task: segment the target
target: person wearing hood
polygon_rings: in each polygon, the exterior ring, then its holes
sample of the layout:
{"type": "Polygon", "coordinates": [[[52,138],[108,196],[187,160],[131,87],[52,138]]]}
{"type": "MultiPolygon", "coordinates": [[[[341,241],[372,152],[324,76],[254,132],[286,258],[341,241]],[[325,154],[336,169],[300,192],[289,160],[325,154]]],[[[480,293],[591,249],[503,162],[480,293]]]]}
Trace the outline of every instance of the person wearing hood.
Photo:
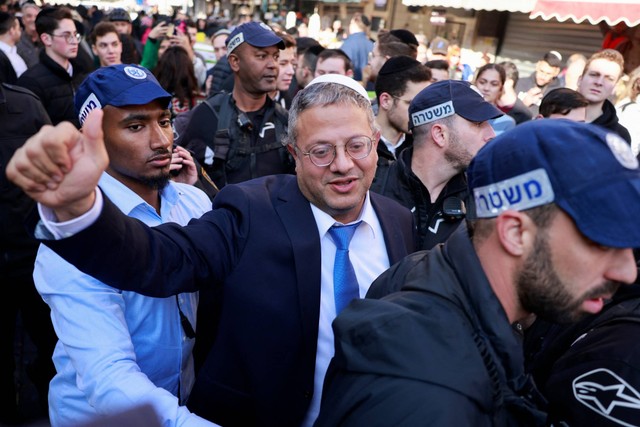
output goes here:
{"type": "Polygon", "coordinates": [[[586,121],[595,124],[602,126],[619,134],[627,143],[631,144],[631,137],[629,131],[619,123],[614,104],[607,99],[613,94],[616,84],[623,74],[624,66],[624,59],[618,51],[611,49],[605,49],[594,54],[590,57],[578,82],[578,91],[590,101],[587,110],[586,121]]]}

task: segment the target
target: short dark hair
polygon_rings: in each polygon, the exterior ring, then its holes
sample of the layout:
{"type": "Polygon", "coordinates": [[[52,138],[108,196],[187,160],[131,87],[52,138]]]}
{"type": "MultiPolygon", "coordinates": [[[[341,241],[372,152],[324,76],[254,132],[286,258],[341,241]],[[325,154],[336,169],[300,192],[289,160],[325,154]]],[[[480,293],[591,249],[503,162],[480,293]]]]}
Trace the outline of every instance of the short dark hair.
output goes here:
{"type": "MultiPolygon", "coordinates": [[[[543,229],[547,229],[550,225],[551,222],[561,209],[553,202],[547,204],[524,210],[523,212],[529,217],[538,228],[543,229]]],[[[495,218],[489,218],[485,219],[467,219],[467,227],[469,236],[474,243],[475,244],[479,244],[488,237],[495,226],[495,218]]]]}
{"type": "MultiPolygon", "coordinates": [[[[344,60],[345,66],[345,71],[353,70],[353,66],[351,60],[347,54],[343,50],[339,49],[325,49],[319,53],[316,60],[325,60],[331,58],[340,58],[344,60]]],[[[317,61],[316,64],[317,66],[317,61]]]]}
{"type": "Polygon", "coordinates": [[[378,34],[377,47],[381,55],[391,57],[402,55],[413,57],[415,59],[417,56],[418,43],[415,43],[398,30],[386,31],[388,30],[380,30],[378,34]],[[404,40],[398,36],[404,37],[404,40]]]}
{"type": "Polygon", "coordinates": [[[546,62],[552,67],[557,68],[561,68],[562,66],[562,59],[559,53],[555,51],[550,51],[546,53],[545,54],[541,60],[546,62]]]}
{"type": "Polygon", "coordinates": [[[418,83],[423,82],[429,82],[431,79],[431,72],[427,66],[416,62],[416,65],[412,67],[404,69],[400,72],[378,75],[375,84],[375,89],[376,97],[379,103],[379,98],[382,93],[387,93],[394,97],[399,97],[403,95],[407,88],[407,83],[410,82],[418,83]]]}
{"type": "Polygon", "coordinates": [[[101,21],[95,25],[90,35],[88,40],[91,45],[95,45],[96,41],[98,37],[102,37],[110,33],[114,33],[119,36],[117,29],[113,23],[108,21],[101,21]]]}
{"type": "Polygon", "coordinates": [[[36,23],[36,30],[39,36],[43,34],[50,34],[59,27],[59,22],[64,19],[68,19],[73,20],[71,10],[65,7],[46,7],[39,12],[36,18],[35,25],[36,23]]]}
{"type": "Polygon", "coordinates": [[[539,112],[543,117],[548,118],[552,114],[556,114],[567,115],[571,110],[587,106],[589,102],[582,94],[574,90],[567,88],[557,88],[547,93],[542,99],[539,108],[539,112]]]}
{"type": "Polygon", "coordinates": [[[15,24],[16,17],[6,12],[0,12],[0,35],[4,35],[4,34],[8,33],[15,24]]]}
{"type": "Polygon", "coordinates": [[[438,59],[434,60],[426,61],[425,66],[430,69],[435,69],[447,71],[449,70],[449,65],[448,61],[441,59],[438,59]]]}
{"type": "Polygon", "coordinates": [[[312,46],[317,46],[321,44],[318,41],[313,38],[309,37],[296,37],[295,40],[296,40],[297,54],[298,55],[300,55],[307,51],[306,50],[312,46]]]}
{"type": "Polygon", "coordinates": [[[300,66],[306,67],[310,70],[312,74],[315,73],[317,63],[318,55],[326,49],[323,46],[319,44],[316,45],[313,45],[307,48],[304,52],[302,61],[298,64],[299,68],[300,66]]]}

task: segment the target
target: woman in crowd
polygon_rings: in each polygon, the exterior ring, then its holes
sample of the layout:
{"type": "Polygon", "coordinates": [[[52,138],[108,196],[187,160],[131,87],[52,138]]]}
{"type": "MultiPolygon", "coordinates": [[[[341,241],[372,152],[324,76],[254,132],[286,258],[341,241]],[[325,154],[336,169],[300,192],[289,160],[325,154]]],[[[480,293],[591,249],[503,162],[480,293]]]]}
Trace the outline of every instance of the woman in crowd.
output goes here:
{"type": "MultiPolygon", "coordinates": [[[[503,92],[504,85],[506,80],[506,73],[504,68],[498,64],[491,63],[480,67],[476,72],[475,86],[479,89],[485,100],[497,107],[497,103],[503,92]]],[[[496,136],[516,126],[515,120],[510,115],[505,115],[489,121],[496,134],[496,136]]]]}
{"type": "Polygon", "coordinates": [[[180,46],[169,46],[160,57],[157,65],[154,70],[154,74],[162,87],[173,96],[171,103],[172,116],[191,110],[204,99],[204,94],[200,91],[194,71],[193,63],[185,49],[180,46]]]}

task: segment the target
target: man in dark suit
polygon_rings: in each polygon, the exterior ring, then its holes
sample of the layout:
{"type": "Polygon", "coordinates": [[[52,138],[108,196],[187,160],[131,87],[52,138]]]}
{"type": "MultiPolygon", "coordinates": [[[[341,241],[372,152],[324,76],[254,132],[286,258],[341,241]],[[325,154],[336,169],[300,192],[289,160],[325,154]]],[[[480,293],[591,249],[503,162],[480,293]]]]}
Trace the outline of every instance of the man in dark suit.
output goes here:
{"type": "Polygon", "coordinates": [[[5,12],[0,12],[0,82],[4,83],[15,84],[18,78],[27,68],[25,61],[17,51],[16,44],[20,39],[21,35],[21,29],[20,24],[17,18],[10,14],[5,12]]]}
{"type": "Polygon", "coordinates": [[[316,79],[295,97],[290,112],[287,146],[296,163],[297,175],[275,175],[225,187],[215,198],[213,210],[185,227],[168,224],[152,229],[121,214],[94,186],[108,159],[104,155],[99,112],[90,113],[81,135],[67,124],[45,130],[29,141],[29,156],[24,149],[8,165],[8,176],[42,205],[45,226],[56,236],[75,234],[69,238],[46,243],[79,268],[110,285],[156,297],[204,289],[215,289],[219,296],[214,305],[200,308],[215,312],[216,325],[198,325],[196,340],[201,339],[201,326],[212,327],[212,346],[198,376],[187,406],[197,414],[225,426],[273,425],[284,426],[312,425],[318,413],[324,373],[333,353],[333,333],[330,326],[339,305],[334,298],[334,262],[339,248],[332,238],[334,226],[353,225],[354,233],[347,253],[357,280],[355,292],[362,298],[377,275],[415,249],[414,228],[410,212],[392,201],[368,191],[375,172],[379,136],[366,91],[352,79],[332,74],[316,79]],[[74,218],[77,230],[64,229],[64,222],[74,218]],[[98,250],[101,256],[86,256],[89,250],[98,250]]]}

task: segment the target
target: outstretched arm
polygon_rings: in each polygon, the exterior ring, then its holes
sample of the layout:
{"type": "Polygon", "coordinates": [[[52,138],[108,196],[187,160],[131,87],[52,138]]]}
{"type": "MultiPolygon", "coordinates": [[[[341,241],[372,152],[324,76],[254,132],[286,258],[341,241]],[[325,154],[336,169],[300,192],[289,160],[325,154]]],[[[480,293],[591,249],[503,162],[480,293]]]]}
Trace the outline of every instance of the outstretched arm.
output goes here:
{"type": "Polygon", "coordinates": [[[102,127],[103,111],[94,109],[87,118],[81,133],[71,123],[63,122],[54,127],[46,125],[35,135],[30,138],[14,155],[7,166],[6,176],[32,198],[43,205],[53,209],[59,221],[65,221],[78,217],[86,212],[93,206],[95,199],[95,191],[99,178],[108,165],[108,156],[105,148],[102,127]]]}

